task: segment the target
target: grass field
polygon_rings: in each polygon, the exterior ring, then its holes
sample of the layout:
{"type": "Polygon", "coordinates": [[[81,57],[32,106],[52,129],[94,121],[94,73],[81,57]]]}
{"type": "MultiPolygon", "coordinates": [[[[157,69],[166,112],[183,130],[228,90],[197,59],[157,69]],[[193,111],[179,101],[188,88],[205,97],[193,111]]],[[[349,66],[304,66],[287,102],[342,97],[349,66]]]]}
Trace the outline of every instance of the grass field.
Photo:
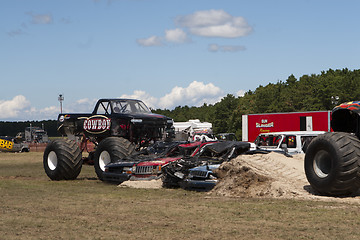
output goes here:
{"type": "Polygon", "coordinates": [[[206,194],[175,189],[142,189],[120,188],[115,185],[103,183],[97,179],[92,166],[84,165],[81,173],[76,181],[50,181],[43,170],[42,163],[42,153],[29,152],[31,153],[0,153],[0,239],[343,239],[360,239],[360,205],[314,201],[304,201],[269,199],[254,199],[213,197],[206,194]]]}

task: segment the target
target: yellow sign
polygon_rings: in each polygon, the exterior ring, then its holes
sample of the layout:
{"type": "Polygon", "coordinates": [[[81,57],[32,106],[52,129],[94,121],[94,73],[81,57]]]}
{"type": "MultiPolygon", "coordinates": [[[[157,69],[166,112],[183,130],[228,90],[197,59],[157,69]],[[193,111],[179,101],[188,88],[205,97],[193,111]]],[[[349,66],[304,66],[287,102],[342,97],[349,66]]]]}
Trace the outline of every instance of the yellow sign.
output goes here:
{"type": "Polygon", "coordinates": [[[11,150],[13,148],[13,144],[15,144],[11,141],[5,140],[4,139],[0,139],[0,149],[4,149],[11,150]]]}

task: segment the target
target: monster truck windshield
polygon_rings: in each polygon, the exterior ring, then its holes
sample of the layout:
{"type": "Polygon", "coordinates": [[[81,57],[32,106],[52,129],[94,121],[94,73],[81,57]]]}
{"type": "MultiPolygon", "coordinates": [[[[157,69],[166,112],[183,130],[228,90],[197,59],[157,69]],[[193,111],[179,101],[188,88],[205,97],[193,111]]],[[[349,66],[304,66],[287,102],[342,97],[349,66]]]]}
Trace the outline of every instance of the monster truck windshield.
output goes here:
{"type": "Polygon", "coordinates": [[[113,100],[112,103],[113,109],[115,114],[116,113],[151,113],[151,112],[143,102],[135,100],[126,100],[120,99],[118,100],[113,100]]]}

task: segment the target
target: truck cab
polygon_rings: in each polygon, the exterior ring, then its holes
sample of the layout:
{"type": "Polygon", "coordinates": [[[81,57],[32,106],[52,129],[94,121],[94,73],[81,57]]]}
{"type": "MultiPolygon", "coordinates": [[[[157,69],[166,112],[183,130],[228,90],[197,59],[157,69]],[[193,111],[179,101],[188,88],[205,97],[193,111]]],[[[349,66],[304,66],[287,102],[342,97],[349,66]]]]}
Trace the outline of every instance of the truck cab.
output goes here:
{"type": "Polygon", "coordinates": [[[99,99],[94,108],[93,113],[66,113],[58,115],[58,130],[61,134],[69,136],[80,136],[84,134],[87,137],[94,138],[98,142],[109,136],[122,137],[129,140],[131,142],[140,145],[145,142],[155,141],[167,137],[171,137],[173,130],[173,120],[172,119],[162,115],[152,113],[146,105],[142,101],[133,99],[99,99]]]}

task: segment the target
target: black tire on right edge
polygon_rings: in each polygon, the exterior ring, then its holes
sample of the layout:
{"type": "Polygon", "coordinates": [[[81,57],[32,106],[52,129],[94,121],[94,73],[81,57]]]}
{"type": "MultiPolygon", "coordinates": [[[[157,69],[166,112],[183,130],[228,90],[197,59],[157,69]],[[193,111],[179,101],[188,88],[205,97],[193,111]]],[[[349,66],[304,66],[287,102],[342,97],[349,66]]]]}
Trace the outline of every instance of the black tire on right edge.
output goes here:
{"type": "Polygon", "coordinates": [[[82,155],[80,149],[76,143],[76,142],[69,140],[59,139],[53,141],[48,144],[44,152],[43,159],[43,165],[46,173],[49,178],[53,180],[71,180],[76,179],[80,172],[82,167],[82,155]]]}
{"type": "Polygon", "coordinates": [[[99,143],[96,149],[94,156],[94,165],[95,171],[99,179],[103,181],[103,173],[105,169],[104,167],[108,164],[114,162],[123,158],[129,155],[134,152],[135,148],[134,144],[133,144],[128,140],[124,138],[120,137],[107,137],[99,143]]]}
{"type": "Polygon", "coordinates": [[[304,165],[306,176],[312,188],[322,195],[341,196],[350,195],[359,189],[360,185],[360,140],[355,136],[349,133],[339,132],[333,133],[326,133],[315,138],[310,144],[306,152],[304,165]]]}

